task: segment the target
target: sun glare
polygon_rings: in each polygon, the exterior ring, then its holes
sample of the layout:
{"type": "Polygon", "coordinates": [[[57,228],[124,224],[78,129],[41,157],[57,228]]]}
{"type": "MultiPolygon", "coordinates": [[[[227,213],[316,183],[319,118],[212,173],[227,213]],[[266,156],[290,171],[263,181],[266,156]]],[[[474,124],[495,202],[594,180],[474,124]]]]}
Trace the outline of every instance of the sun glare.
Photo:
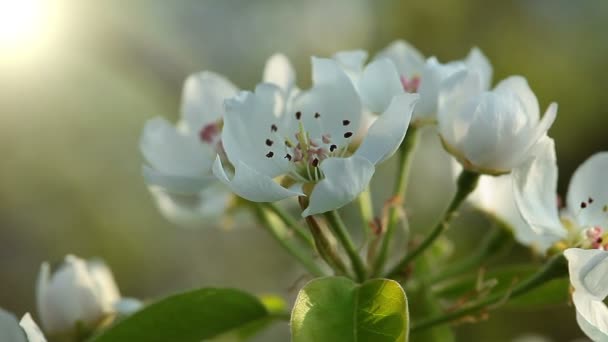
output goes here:
{"type": "Polygon", "coordinates": [[[36,48],[44,44],[48,39],[52,29],[51,21],[52,17],[51,13],[53,9],[51,5],[55,0],[0,0],[0,56],[4,57],[9,56],[23,55],[25,53],[33,52],[36,48]]]}

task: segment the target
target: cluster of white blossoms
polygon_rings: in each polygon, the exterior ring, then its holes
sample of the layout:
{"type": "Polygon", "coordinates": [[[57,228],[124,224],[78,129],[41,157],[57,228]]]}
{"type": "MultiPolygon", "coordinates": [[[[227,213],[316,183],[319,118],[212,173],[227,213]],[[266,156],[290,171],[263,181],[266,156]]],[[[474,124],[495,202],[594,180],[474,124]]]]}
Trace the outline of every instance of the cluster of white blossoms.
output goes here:
{"type": "Polygon", "coordinates": [[[500,217],[511,225],[518,240],[544,253],[549,249],[563,251],[569,262],[578,322],[587,335],[596,340],[608,340],[608,309],[603,301],[608,293],[608,184],[604,179],[608,168],[608,154],[600,153],[592,157],[577,170],[570,184],[565,208],[560,211],[556,197],[557,168],[553,140],[546,135],[557,116],[557,104],[551,104],[542,117],[537,99],[524,77],[511,75],[492,87],[492,66],[481,51],[474,47],[465,59],[442,64],[434,57],[426,58],[406,42],[396,41],[367,62],[367,52],[360,50],[339,52],[330,58],[312,58],[312,87],[306,91],[297,88],[295,73],[288,59],[280,54],[272,56],[266,64],[262,82],[252,91],[240,91],[224,77],[208,71],[192,75],[185,81],[180,121],[174,126],[162,118],[151,119],[145,126],[141,141],[141,149],[146,161],[143,170],[144,176],[163,213],[171,219],[184,216],[203,217],[222,215],[234,202],[234,195],[250,202],[273,202],[292,197],[305,198],[302,217],[329,212],[348,204],[367,188],[377,165],[391,157],[400,148],[409,127],[424,127],[436,131],[446,151],[468,172],[481,175],[478,188],[469,199],[473,204],[500,217]]]}
{"type": "MultiPolygon", "coordinates": [[[[47,336],[72,339],[79,336],[86,336],[100,326],[107,320],[117,316],[128,315],[141,307],[141,303],[137,299],[121,297],[117,286],[110,270],[103,262],[96,260],[86,261],[69,254],[62,265],[51,275],[49,263],[43,263],[39,274],[36,292],[36,298],[39,318],[44,332],[47,336]]],[[[41,330],[27,312],[19,323],[12,314],[0,309],[0,342],[45,342],[46,338],[41,330]]]]}

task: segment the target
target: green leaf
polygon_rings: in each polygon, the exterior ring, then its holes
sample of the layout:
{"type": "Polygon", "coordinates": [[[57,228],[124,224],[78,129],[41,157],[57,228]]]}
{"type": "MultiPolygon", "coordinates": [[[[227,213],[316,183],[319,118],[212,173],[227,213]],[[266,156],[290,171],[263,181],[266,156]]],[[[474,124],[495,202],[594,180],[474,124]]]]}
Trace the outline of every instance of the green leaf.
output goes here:
{"type": "Polygon", "coordinates": [[[150,305],[119,322],[93,339],[94,342],[131,342],[135,341],[158,342],[174,341],[187,342],[197,342],[223,335],[234,333],[236,337],[231,340],[240,340],[251,335],[251,328],[260,325],[264,326],[274,317],[256,297],[241,291],[232,289],[206,288],[170,296],[150,305]]]}
{"type": "Polygon", "coordinates": [[[407,299],[401,286],[396,281],[385,279],[373,279],[359,285],[344,277],[327,277],[313,280],[306,285],[299,293],[292,313],[291,322],[292,342],[328,342],[335,341],[348,342],[353,341],[362,342],[369,341],[380,342],[407,341],[408,336],[409,322],[407,299]]]}
{"type": "MultiPolygon", "coordinates": [[[[480,279],[478,274],[470,274],[454,278],[440,283],[433,286],[433,292],[436,296],[446,299],[456,300],[460,298],[469,298],[474,297],[478,283],[484,284],[480,290],[486,295],[497,293],[506,292],[518,282],[532,275],[538,270],[538,266],[532,265],[509,265],[489,272],[480,279]]],[[[504,306],[515,309],[527,309],[543,307],[567,303],[569,294],[568,291],[569,281],[566,277],[547,282],[536,289],[509,301],[504,306]]]]}

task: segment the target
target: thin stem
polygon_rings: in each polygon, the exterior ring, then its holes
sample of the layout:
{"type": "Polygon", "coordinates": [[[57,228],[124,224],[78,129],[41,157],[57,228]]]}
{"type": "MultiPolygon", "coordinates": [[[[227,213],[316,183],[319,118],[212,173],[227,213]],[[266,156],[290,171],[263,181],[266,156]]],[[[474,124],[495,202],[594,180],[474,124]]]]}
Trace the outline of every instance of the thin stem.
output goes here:
{"type": "Polygon", "coordinates": [[[296,259],[313,275],[318,277],[325,276],[324,272],[319,267],[309,255],[297,245],[288,239],[287,232],[284,228],[277,224],[278,222],[270,218],[267,211],[266,211],[261,203],[253,203],[252,207],[256,216],[264,228],[268,230],[269,232],[284,249],[296,259]]]}
{"type": "MultiPolygon", "coordinates": [[[[403,199],[407,189],[407,182],[415,149],[419,138],[419,129],[414,126],[410,126],[399,151],[399,158],[396,179],[395,190],[393,194],[393,198],[403,199]]],[[[378,255],[372,268],[373,272],[372,276],[376,276],[381,273],[389,253],[390,243],[394,234],[395,229],[399,222],[400,210],[401,203],[398,207],[393,205],[389,210],[387,225],[378,255]]]]}
{"type": "Polygon", "coordinates": [[[364,241],[368,241],[370,233],[369,225],[373,218],[373,208],[372,203],[371,194],[369,187],[361,193],[358,197],[358,202],[361,215],[363,235],[364,237],[364,241]]]}
{"type": "Polygon", "coordinates": [[[284,223],[288,227],[293,231],[294,231],[299,239],[310,247],[314,249],[314,242],[311,236],[306,233],[304,229],[297,221],[297,220],[283,209],[274,203],[266,203],[266,206],[280,218],[284,223]]]}
{"type": "Polygon", "coordinates": [[[422,253],[446,230],[460,205],[476,187],[480,174],[466,170],[463,170],[460,175],[457,182],[457,190],[442,218],[433,229],[429,235],[412,251],[400,260],[388,273],[387,277],[393,277],[398,276],[407,265],[422,253]]]}
{"type": "Polygon", "coordinates": [[[506,292],[489,296],[484,299],[460,309],[435,317],[424,320],[413,324],[411,330],[412,332],[426,329],[441,324],[447,323],[478,312],[491,306],[507,299],[514,298],[524,294],[553,279],[567,275],[567,264],[565,259],[561,253],[553,257],[535,274],[523,281],[519,283],[514,287],[506,292]]]}
{"type": "Polygon", "coordinates": [[[464,259],[445,268],[438,274],[430,278],[432,282],[436,282],[444,280],[456,275],[464,273],[475,267],[483,265],[494,255],[500,251],[504,250],[504,246],[513,242],[513,235],[507,224],[494,215],[489,215],[496,223],[489,232],[485,235],[478,248],[476,248],[474,253],[464,259]]]}
{"type": "Polygon", "coordinates": [[[366,279],[366,271],[365,266],[360,255],[359,255],[355,246],[338,212],[336,210],[325,213],[325,217],[337,238],[339,240],[349,257],[355,273],[357,281],[361,282],[366,279]]]}

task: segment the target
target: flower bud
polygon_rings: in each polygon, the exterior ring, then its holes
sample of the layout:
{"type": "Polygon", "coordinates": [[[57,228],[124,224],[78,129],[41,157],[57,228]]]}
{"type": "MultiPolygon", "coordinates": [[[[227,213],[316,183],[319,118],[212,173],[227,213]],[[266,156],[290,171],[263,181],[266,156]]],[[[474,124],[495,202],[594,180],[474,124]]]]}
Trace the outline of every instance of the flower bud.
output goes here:
{"type": "Polygon", "coordinates": [[[73,330],[77,324],[82,324],[86,327],[92,328],[107,316],[114,313],[114,306],[120,299],[120,295],[111,272],[102,262],[94,261],[87,261],[68,254],[63,265],[51,276],[49,263],[43,263],[39,274],[37,288],[37,304],[42,326],[48,334],[64,333],[73,330]]]}

